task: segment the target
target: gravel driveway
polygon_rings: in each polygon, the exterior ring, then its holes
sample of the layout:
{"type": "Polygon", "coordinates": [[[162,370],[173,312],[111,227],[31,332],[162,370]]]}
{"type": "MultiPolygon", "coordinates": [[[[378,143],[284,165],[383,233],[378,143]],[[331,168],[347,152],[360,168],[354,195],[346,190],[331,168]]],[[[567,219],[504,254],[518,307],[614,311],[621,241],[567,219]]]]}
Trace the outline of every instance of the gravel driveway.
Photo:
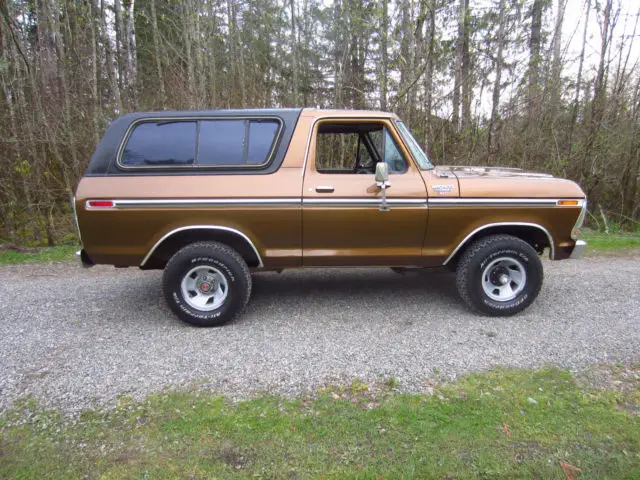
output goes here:
{"type": "Polygon", "coordinates": [[[298,393],[327,383],[348,382],[355,378],[371,383],[394,376],[404,391],[427,391],[436,374],[449,378],[493,366],[534,367],[548,363],[578,369],[600,362],[640,362],[640,256],[587,258],[581,261],[545,262],[545,284],[537,302],[524,313],[513,318],[490,318],[471,315],[458,299],[453,275],[443,272],[400,276],[387,269],[314,270],[256,274],[254,281],[254,293],[247,312],[234,323],[219,329],[198,329],[181,324],[166,307],[160,291],[161,273],[97,267],[88,270],[69,264],[0,267],[0,411],[8,408],[16,398],[32,394],[45,404],[71,413],[96,405],[111,405],[119,395],[141,396],[168,387],[199,384],[225,394],[242,396],[261,390],[285,394],[298,393]]]}

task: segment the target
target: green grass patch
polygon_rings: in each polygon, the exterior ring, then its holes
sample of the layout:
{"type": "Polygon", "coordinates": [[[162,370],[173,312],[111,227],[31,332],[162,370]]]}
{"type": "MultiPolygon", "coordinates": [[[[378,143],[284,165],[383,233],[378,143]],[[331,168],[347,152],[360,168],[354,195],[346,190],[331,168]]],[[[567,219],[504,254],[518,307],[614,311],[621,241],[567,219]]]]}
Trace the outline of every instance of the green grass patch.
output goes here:
{"type": "Polygon", "coordinates": [[[0,416],[0,478],[161,478],[564,478],[561,462],[580,468],[579,478],[640,478],[640,420],[637,414],[640,397],[637,381],[632,390],[612,392],[579,385],[569,373],[552,367],[538,371],[500,370],[466,377],[455,384],[440,386],[433,396],[395,394],[386,384],[371,389],[360,383],[321,390],[316,397],[290,400],[266,396],[236,403],[202,392],[157,394],[138,404],[124,398],[113,412],[86,412],[73,422],[52,411],[43,411],[31,400],[0,416]]]}
{"type": "Polygon", "coordinates": [[[600,232],[586,230],[581,233],[579,238],[588,242],[588,249],[597,250],[613,250],[633,248],[640,248],[640,233],[612,233],[608,234],[600,232]]]}
{"type": "Polygon", "coordinates": [[[0,244],[0,265],[52,262],[69,261],[74,258],[74,253],[80,248],[77,246],[73,246],[39,247],[29,248],[8,246],[0,244]]]}

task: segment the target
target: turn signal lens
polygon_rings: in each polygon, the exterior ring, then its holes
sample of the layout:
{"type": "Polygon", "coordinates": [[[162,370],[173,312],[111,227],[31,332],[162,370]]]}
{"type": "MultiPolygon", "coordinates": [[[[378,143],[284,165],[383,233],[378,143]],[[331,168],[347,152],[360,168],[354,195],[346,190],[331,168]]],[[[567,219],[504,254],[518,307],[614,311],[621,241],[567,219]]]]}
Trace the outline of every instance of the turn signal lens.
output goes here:
{"type": "Polygon", "coordinates": [[[578,200],[559,200],[557,203],[557,205],[562,206],[575,206],[579,205],[579,204],[578,200]]]}
{"type": "Polygon", "coordinates": [[[113,201],[109,200],[91,200],[87,202],[87,204],[90,208],[113,208],[115,205],[113,201]]]}

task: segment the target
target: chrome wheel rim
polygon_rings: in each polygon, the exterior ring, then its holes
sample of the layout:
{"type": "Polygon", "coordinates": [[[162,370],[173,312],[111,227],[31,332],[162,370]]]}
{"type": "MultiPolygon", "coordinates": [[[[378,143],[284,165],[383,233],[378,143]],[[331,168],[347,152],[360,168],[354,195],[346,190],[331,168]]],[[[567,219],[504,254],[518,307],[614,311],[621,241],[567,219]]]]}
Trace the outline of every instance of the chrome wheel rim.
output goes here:
{"type": "Polygon", "coordinates": [[[228,283],[226,277],[216,268],[209,266],[198,266],[190,270],[183,278],[181,285],[181,290],[183,298],[190,307],[200,311],[210,311],[219,308],[224,302],[228,295],[228,283]]]}
{"type": "Polygon", "coordinates": [[[526,271],[522,263],[515,259],[510,257],[502,257],[492,261],[484,270],[482,276],[482,285],[484,292],[490,299],[500,302],[506,302],[514,299],[524,290],[526,283],[526,271]]]}

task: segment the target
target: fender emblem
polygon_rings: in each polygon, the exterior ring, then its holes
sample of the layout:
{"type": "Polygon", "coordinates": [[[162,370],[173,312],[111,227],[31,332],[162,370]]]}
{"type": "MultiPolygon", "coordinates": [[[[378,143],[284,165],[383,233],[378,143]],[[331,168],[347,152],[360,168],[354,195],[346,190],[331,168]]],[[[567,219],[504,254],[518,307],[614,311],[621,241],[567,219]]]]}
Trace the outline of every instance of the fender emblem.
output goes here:
{"type": "Polygon", "coordinates": [[[451,192],[453,189],[453,185],[447,184],[433,184],[432,189],[436,192],[440,194],[445,194],[451,192]]]}

